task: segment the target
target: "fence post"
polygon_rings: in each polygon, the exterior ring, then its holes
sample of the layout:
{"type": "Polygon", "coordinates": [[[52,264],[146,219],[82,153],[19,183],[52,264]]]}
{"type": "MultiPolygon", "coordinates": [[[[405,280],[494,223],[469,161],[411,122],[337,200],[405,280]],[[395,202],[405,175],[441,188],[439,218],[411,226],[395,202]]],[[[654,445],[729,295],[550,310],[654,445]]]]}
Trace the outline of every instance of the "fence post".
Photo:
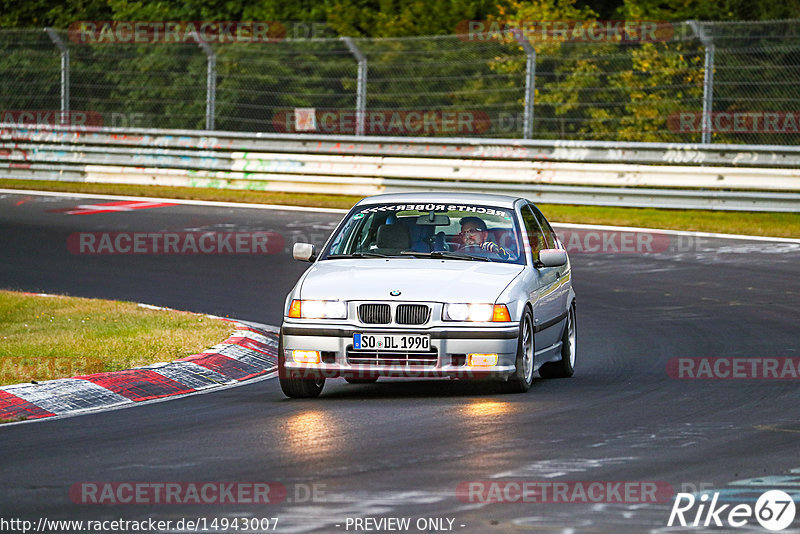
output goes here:
{"type": "Polygon", "coordinates": [[[524,110],[523,121],[523,139],[532,139],[534,115],[535,87],[536,52],[528,40],[526,39],[521,31],[516,30],[515,35],[519,43],[523,48],[526,54],[526,69],[524,110]]]}
{"type": "Polygon", "coordinates": [[[53,28],[46,27],[45,30],[51,40],[58,48],[61,55],[61,100],[60,104],[61,110],[60,124],[67,125],[70,121],[69,117],[70,103],[69,87],[70,85],[69,77],[70,71],[70,58],[69,49],[53,28]]]}
{"type": "Polygon", "coordinates": [[[356,136],[363,136],[365,132],[365,119],[367,70],[368,66],[366,56],[363,54],[350,37],[342,37],[342,39],[353,56],[354,56],[358,63],[357,95],[356,110],[356,136]]]}
{"type": "Polygon", "coordinates": [[[706,144],[711,143],[712,124],[711,117],[713,106],[713,82],[715,51],[715,46],[711,37],[707,34],[702,26],[696,20],[690,20],[688,23],[697,37],[703,44],[705,49],[704,72],[703,99],[702,131],[701,136],[701,143],[706,144]]]}
{"type": "Polygon", "coordinates": [[[207,66],[206,121],[205,130],[215,130],[215,111],[216,89],[216,55],[208,43],[199,38],[196,33],[192,35],[200,48],[206,53],[207,59],[207,66]]]}

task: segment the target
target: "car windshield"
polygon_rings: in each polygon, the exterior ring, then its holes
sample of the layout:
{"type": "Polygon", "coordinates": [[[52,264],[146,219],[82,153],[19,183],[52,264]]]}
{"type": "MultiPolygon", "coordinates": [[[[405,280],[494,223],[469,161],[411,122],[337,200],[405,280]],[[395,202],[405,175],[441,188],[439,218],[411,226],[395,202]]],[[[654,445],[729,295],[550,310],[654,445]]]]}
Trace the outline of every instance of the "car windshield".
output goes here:
{"type": "Polygon", "coordinates": [[[328,248],[323,253],[320,259],[402,257],[407,258],[428,257],[438,259],[476,261],[488,261],[523,264],[524,258],[517,222],[512,209],[483,205],[445,204],[386,204],[360,207],[351,211],[332,239],[328,248]]]}

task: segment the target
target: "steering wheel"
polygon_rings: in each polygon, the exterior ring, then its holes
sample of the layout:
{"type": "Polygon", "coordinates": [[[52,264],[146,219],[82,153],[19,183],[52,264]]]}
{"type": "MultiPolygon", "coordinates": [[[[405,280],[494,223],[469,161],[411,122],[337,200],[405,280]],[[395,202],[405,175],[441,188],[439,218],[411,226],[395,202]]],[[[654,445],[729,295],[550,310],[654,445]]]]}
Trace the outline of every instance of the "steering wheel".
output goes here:
{"type": "Polygon", "coordinates": [[[425,243],[429,246],[431,251],[450,251],[451,248],[447,242],[444,232],[440,232],[425,238],[425,243]],[[436,240],[441,238],[441,247],[437,246],[436,240]]]}
{"type": "Polygon", "coordinates": [[[504,260],[509,258],[510,256],[509,252],[505,250],[494,242],[495,248],[494,250],[488,249],[483,248],[482,245],[472,244],[465,245],[458,251],[462,251],[466,253],[472,253],[479,252],[483,254],[492,254],[493,256],[504,260]]]}

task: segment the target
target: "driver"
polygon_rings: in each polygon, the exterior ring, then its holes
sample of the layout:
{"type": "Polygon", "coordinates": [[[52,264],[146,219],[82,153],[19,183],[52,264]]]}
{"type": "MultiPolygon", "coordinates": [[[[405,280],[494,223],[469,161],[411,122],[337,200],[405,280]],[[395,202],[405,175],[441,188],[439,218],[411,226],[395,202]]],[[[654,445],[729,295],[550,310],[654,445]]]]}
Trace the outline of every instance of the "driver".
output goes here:
{"type": "Polygon", "coordinates": [[[508,252],[494,242],[488,239],[488,230],[485,221],[478,217],[471,216],[460,219],[461,229],[460,234],[463,242],[462,249],[466,249],[472,247],[477,247],[483,251],[492,252],[504,257],[508,257],[508,252]]]}

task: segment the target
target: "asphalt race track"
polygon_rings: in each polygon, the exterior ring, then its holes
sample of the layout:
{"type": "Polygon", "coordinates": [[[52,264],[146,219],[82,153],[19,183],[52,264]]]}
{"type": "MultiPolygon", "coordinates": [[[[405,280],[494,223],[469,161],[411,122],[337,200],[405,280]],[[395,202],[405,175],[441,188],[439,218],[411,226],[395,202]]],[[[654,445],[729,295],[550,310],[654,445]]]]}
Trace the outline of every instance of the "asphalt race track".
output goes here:
{"type": "MultiPolygon", "coordinates": [[[[330,380],[319,400],[287,400],[273,378],[206,394],[126,409],[55,420],[0,426],[0,518],[87,520],[171,520],[170,533],[179,521],[204,519],[208,532],[223,532],[222,521],[278,518],[276,532],[454,531],[459,532],[682,532],[690,529],[667,525],[676,492],[718,491],[720,503],[753,505],[763,490],[784,489],[800,504],[800,426],[797,379],[676,379],[674,358],[800,358],[800,243],[681,237],[658,253],[570,253],[578,302],[578,361],[573,379],[537,381],[526,395],[500,395],[488,384],[448,381],[388,380],[365,386],[330,380]],[[85,490],[128,482],[143,486],[164,483],[272,483],[270,495],[287,492],[268,504],[251,504],[241,495],[236,503],[92,504],[85,490]],[[528,493],[524,503],[506,490],[506,502],[491,502],[457,491],[464,488],[509,488],[514,481],[552,489],[561,481],[571,488],[555,502],[543,503],[541,494],[528,493]],[[573,491],[591,485],[670,489],[655,502],[633,495],[594,499],[573,491]],[[409,517],[408,528],[393,529],[409,517]]],[[[323,242],[340,214],[180,205],[99,213],[69,214],[75,207],[112,201],[51,197],[20,193],[0,195],[0,288],[136,301],[278,325],[285,295],[307,265],[292,260],[288,251],[294,241],[323,242]],[[285,242],[276,254],[80,254],[67,248],[71,234],[83,232],[196,232],[203,231],[276,232],[285,242]]],[[[712,523],[691,532],[722,532],[712,523]]],[[[752,516],[743,532],[760,528],[752,516]]],[[[800,532],[800,517],[785,532],[800,532]]],[[[685,517],[690,523],[698,511],[697,505],[685,517]]]]}

